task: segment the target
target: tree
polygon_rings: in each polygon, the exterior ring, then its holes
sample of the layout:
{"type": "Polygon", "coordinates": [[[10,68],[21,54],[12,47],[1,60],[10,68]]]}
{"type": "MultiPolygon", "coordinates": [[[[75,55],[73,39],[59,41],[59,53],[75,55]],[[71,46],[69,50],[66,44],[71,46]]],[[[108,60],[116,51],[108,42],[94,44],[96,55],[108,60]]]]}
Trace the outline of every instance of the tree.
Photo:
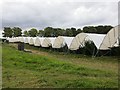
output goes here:
{"type": "Polygon", "coordinates": [[[113,28],[112,26],[104,26],[101,25],[97,26],[93,27],[95,26],[86,26],[83,28],[83,32],[88,33],[95,33],[102,34],[106,34],[110,31],[109,30],[113,28]]]}
{"type": "Polygon", "coordinates": [[[44,30],[44,36],[47,37],[51,37],[52,36],[53,38],[54,34],[53,29],[52,27],[46,27],[44,30]]]}
{"type": "Polygon", "coordinates": [[[33,28],[32,29],[28,31],[30,37],[36,37],[38,33],[37,29],[33,28]]]}
{"type": "Polygon", "coordinates": [[[4,28],[3,32],[4,30],[3,37],[12,37],[13,36],[13,32],[11,28],[9,27],[4,27],[4,28]]]}
{"type": "Polygon", "coordinates": [[[22,32],[22,29],[18,27],[14,27],[13,29],[12,27],[13,32],[13,36],[16,37],[21,36],[22,32]]]}
{"type": "Polygon", "coordinates": [[[95,27],[91,26],[86,26],[83,28],[83,32],[86,33],[97,33],[97,29],[95,27]]]}
{"type": "Polygon", "coordinates": [[[53,28],[53,33],[55,37],[62,36],[63,36],[63,30],[60,28],[53,28]]]}
{"type": "Polygon", "coordinates": [[[28,37],[29,35],[28,31],[26,29],[23,33],[25,37],[28,37]]]}
{"type": "Polygon", "coordinates": [[[72,36],[76,36],[77,33],[76,28],[71,27],[73,28],[71,28],[72,36]]]}
{"type": "Polygon", "coordinates": [[[76,35],[82,32],[83,31],[79,28],[78,30],[77,28],[76,35]]]}
{"type": "Polygon", "coordinates": [[[97,33],[100,34],[106,34],[110,31],[109,30],[113,28],[112,26],[103,26],[102,25],[94,27],[97,29],[97,33]]]}
{"type": "Polygon", "coordinates": [[[72,37],[73,35],[72,30],[69,28],[67,28],[65,32],[65,35],[68,36],[72,37]]]}
{"type": "Polygon", "coordinates": [[[39,31],[37,36],[43,37],[44,35],[44,31],[43,30],[39,30],[39,31]]]}

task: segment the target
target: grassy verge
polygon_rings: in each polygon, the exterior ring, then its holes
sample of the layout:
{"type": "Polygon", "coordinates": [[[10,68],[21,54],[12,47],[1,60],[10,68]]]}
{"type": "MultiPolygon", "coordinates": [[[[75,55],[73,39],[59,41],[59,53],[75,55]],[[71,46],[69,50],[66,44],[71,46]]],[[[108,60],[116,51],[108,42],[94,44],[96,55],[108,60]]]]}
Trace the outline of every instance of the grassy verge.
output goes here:
{"type": "Polygon", "coordinates": [[[3,58],[2,56],[3,64],[3,87],[8,87],[12,88],[17,87],[21,88],[44,87],[71,87],[90,88],[117,88],[118,86],[118,59],[114,57],[102,57],[94,58],[94,59],[90,57],[79,55],[59,53],[51,52],[43,50],[38,50],[34,48],[31,49],[31,47],[26,47],[31,50],[32,50],[32,53],[24,52],[16,50],[16,48],[9,46],[11,45],[5,44],[3,46],[3,58]]]}

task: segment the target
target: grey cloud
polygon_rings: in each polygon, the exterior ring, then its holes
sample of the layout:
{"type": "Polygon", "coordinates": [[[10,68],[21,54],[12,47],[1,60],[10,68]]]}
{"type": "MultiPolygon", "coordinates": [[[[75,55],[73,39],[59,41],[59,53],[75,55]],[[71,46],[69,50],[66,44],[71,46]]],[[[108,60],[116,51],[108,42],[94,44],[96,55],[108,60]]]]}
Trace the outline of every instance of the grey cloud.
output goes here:
{"type": "Polygon", "coordinates": [[[77,27],[81,27],[86,25],[90,25],[107,24],[116,25],[117,23],[117,14],[118,12],[117,7],[117,3],[106,2],[75,2],[61,1],[61,2],[57,0],[34,0],[36,1],[17,0],[14,2],[8,2],[5,0],[6,2],[3,3],[3,14],[2,21],[3,27],[6,26],[19,26],[23,28],[27,28],[34,27],[41,29],[42,29],[48,26],[58,27],[62,27],[64,28],[72,26],[77,27]]]}

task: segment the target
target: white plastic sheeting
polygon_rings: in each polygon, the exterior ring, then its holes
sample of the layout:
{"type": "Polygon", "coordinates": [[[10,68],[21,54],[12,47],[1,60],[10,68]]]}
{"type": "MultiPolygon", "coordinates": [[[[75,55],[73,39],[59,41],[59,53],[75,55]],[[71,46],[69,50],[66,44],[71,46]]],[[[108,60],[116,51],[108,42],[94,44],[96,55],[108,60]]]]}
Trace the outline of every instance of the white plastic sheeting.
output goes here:
{"type": "Polygon", "coordinates": [[[39,37],[36,37],[34,44],[34,46],[40,46],[41,45],[39,37]]]}
{"type": "Polygon", "coordinates": [[[19,41],[21,42],[25,42],[25,37],[19,37],[19,41]]]}
{"type": "Polygon", "coordinates": [[[81,33],[77,35],[73,40],[69,48],[71,50],[76,50],[80,48],[78,47],[83,47],[85,42],[86,41],[91,40],[89,41],[93,41],[93,42],[97,48],[98,50],[105,36],[104,34],[95,34],[85,33],[81,33]]]}
{"type": "Polygon", "coordinates": [[[14,38],[7,38],[8,41],[12,43],[13,41],[14,43],[14,38]]]}
{"type": "Polygon", "coordinates": [[[2,37],[1,35],[0,39],[8,39],[6,37],[2,37]]]}
{"type": "Polygon", "coordinates": [[[19,42],[19,37],[16,37],[16,42],[19,42]]]}
{"type": "Polygon", "coordinates": [[[31,38],[32,37],[25,37],[24,43],[29,43],[31,38]]]}
{"type": "Polygon", "coordinates": [[[34,46],[41,46],[42,43],[45,38],[41,37],[36,37],[34,44],[34,46]]]}
{"type": "Polygon", "coordinates": [[[13,42],[19,42],[19,38],[17,37],[13,37],[15,38],[7,38],[8,41],[12,43],[13,42]]]}
{"type": "Polygon", "coordinates": [[[66,45],[67,45],[68,49],[74,37],[70,37],[58,36],[55,40],[53,46],[51,47],[56,48],[61,48],[65,46],[66,45]]]}
{"type": "Polygon", "coordinates": [[[97,48],[98,49],[99,49],[102,42],[105,36],[105,34],[87,34],[90,40],[94,42],[94,43],[97,48]]]}
{"type": "Polygon", "coordinates": [[[42,47],[43,42],[45,38],[43,37],[39,38],[40,40],[40,44],[42,47]]]}
{"type": "Polygon", "coordinates": [[[21,37],[18,37],[18,42],[20,42],[21,37]]]}
{"type": "Polygon", "coordinates": [[[36,37],[31,37],[29,43],[30,45],[34,45],[36,37]]]}
{"type": "MultiPolygon", "coordinates": [[[[100,50],[107,50],[111,48],[111,47],[115,47],[114,46],[117,42],[119,37],[120,37],[118,32],[120,31],[120,25],[119,25],[115,27],[110,30],[107,34],[102,42],[101,47],[100,45],[100,50]]],[[[118,41],[118,43],[119,43],[119,42],[118,41]]]]}
{"type": "Polygon", "coordinates": [[[56,37],[54,38],[48,38],[50,39],[50,43],[51,45],[49,46],[53,46],[53,45],[55,41],[56,37]]]}
{"type": "Polygon", "coordinates": [[[56,38],[54,37],[46,37],[43,41],[41,45],[43,47],[49,47],[53,45],[56,38]]]}

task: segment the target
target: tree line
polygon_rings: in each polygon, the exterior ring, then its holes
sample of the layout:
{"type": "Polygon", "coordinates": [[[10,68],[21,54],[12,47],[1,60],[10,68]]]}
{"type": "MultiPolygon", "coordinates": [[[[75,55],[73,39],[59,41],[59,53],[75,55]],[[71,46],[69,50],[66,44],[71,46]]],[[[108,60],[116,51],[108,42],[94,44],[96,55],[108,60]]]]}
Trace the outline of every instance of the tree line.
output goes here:
{"type": "Polygon", "coordinates": [[[53,37],[62,36],[66,36],[73,37],[82,32],[86,33],[90,33],[103,34],[107,34],[108,31],[113,28],[112,26],[108,25],[102,26],[104,25],[99,25],[101,26],[86,26],[82,28],[84,29],[77,28],[79,29],[73,28],[75,27],[70,28],[66,28],[66,29],[59,28],[47,27],[42,30],[38,30],[34,28],[33,28],[29,30],[25,30],[22,34],[22,29],[18,27],[12,27],[14,28],[8,27],[4,27],[4,30],[3,37],[13,37],[24,36],[28,37],[26,36],[33,37],[37,37],[35,36],[44,37],[53,37]]]}

